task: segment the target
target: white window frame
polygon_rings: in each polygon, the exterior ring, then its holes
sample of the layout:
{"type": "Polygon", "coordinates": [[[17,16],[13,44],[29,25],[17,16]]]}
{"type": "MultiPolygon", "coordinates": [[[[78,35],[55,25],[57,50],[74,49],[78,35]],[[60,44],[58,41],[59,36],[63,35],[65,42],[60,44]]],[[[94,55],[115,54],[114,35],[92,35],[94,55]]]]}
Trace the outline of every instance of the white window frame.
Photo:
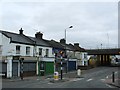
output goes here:
{"type": "Polygon", "coordinates": [[[26,55],[30,55],[30,47],[27,46],[26,49],[26,55]]]}
{"type": "Polygon", "coordinates": [[[39,48],[38,52],[39,50],[39,55],[42,56],[42,48],[39,48]]]}
{"type": "Polygon", "coordinates": [[[20,54],[21,48],[21,46],[20,45],[16,45],[16,54],[20,54]],[[19,47],[19,50],[17,50],[17,47],[19,47]]]}
{"type": "Polygon", "coordinates": [[[0,55],[2,55],[2,45],[0,45],[0,55]]]}
{"type": "Polygon", "coordinates": [[[44,56],[49,57],[49,49],[46,49],[46,55],[44,56]]]}

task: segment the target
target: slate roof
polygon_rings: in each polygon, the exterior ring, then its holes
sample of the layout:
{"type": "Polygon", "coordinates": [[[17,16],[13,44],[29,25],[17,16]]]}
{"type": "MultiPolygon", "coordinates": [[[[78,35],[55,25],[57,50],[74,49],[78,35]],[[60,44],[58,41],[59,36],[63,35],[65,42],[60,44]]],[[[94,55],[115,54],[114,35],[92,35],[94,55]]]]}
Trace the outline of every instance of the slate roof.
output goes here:
{"type": "Polygon", "coordinates": [[[52,46],[50,47],[57,48],[64,49],[64,46],[62,45],[58,42],[54,40],[46,40],[46,42],[47,42],[52,46]]]}
{"type": "Polygon", "coordinates": [[[66,44],[59,43],[65,48],[65,44],[66,46],[66,50],[74,51],[75,49],[73,45],[71,44],[72,45],[66,44]]]}
{"type": "Polygon", "coordinates": [[[70,50],[75,51],[75,49],[74,45],[70,44],[67,44],[70,49],[70,50]]]}
{"type": "Polygon", "coordinates": [[[75,47],[75,51],[85,52],[87,51],[83,48],[77,46],[73,46],[75,47]]]}
{"type": "Polygon", "coordinates": [[[0,30],[1,33],[7,37],[10,38],[11,42],[16,43],[26,44],[33,45],[36,43],[30,39],[26,36],[22,34],[18,34],[5,31],[2,31],[0,30]]]}
{"type": "MultiPolygon", "coordinates": [[[[77,46],[75,46],[71,44],[66,44],[66,48],[67,50],[76,51],[85,52],[85,49],[77,46]]],[[[64,45],[65,47],[65,44],[61,44],[64,45]]]]}
{"type": "MultiPolygon", "coordinates": [[[[0,30],[1,33],[7,37],[10,38],[11,42],[13,43],[17,43],[31,45],[36,45],[50,47],[62,49],[65,49],[65,44],[63,44],[54,40],[48,40],[42,39],[38,38],[40,39],[33,37],[27,36],[23,34],[18,34],[10,32],[0,30]]],[[[81,51],[82,52],[86,50],[80,47],[77,47],[71,44],[66,44],[66,50],[77,51],[81,51]]]]}
{"type": "Polygon", "coordinates": [[[34,37],[29,37],[30,39],[36,42],[36,45],[42,46],[51,47],[51,46],[47,41],[43,39],[39,39],[34,37]]]}

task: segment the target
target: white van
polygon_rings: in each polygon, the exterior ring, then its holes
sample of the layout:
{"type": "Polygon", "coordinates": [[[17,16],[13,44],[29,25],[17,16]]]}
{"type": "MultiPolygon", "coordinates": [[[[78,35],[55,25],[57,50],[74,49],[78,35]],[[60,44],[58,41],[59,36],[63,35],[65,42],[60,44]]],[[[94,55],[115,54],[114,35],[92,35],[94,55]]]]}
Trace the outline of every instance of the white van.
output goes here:
{"type": "Polygon", "coordinates": [[[112,58],[111,61],[111,66],[120,66],[120,58],[119,60],[116,56],[116,58],[112,58]]]}

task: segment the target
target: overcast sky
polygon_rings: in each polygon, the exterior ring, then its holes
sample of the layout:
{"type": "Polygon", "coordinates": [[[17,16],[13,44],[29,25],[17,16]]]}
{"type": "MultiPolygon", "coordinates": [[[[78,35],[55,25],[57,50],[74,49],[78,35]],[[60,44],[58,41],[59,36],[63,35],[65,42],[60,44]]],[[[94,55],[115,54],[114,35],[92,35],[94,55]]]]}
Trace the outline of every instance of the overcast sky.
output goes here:
{"type": "Polygon", "coordinates": [[[15,1],[21,1],[19,2],[15,2],[14,0],[10,2],[7,2],[10,0],[5,0],[5,1],[1,3],[1,9],[0,16],[2,20],[1,19],[0,29],[3,30],[18,33],[19,29],[22,27],[24,31],[24,34],[30,36],[36,36],[34,35],[37,31],[41,31],[44,35],[43,36],[44,39],[49,39],[49,40],[53,39],[57,41],[61,40],[60,39],[65,37],[65,28],[67,31],[67,43],[80,43],[81,47],[90,49],[91,48],[101,48],[101,43],[103,48],[116,48],[118,45],[118,2],[110,2],[106,0],[106,2],[83,2],[73,1],[67,2],[63,1],[61,2],[49,1],[42,2],[44,1],[39,2],[34,0],[26,1],[28,2],[17,0],[15,1]],[[70,26],[73,25],[73,29],[69,29],[69,25],[70,26]]]}

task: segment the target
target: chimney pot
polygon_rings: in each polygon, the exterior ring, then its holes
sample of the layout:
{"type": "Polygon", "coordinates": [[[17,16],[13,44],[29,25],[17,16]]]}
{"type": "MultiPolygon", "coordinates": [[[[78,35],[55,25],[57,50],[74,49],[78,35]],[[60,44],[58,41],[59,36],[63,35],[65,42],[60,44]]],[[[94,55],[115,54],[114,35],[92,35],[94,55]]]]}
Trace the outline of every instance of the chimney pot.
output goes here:
{"type": "Polygon", "coordinates": [[[41,32],[37,32],[35,35],[36,38],[41,39],[42,39],[43,35],[41,32]]]}
{"type": "Polygon", "coordinates": [[[23,34],[23,30],[22,27],[19,31],[19,34],[23,34]]]}
{"type": "Polygon", "coordinates": [[[65,44],[65,39],[60,39],[60,43],[65,44]]]}
{"type": "Polygon", "coordinates": [[[74,47],[75,46],[79,47],[79,43],[74,43],[74,47]]]}

